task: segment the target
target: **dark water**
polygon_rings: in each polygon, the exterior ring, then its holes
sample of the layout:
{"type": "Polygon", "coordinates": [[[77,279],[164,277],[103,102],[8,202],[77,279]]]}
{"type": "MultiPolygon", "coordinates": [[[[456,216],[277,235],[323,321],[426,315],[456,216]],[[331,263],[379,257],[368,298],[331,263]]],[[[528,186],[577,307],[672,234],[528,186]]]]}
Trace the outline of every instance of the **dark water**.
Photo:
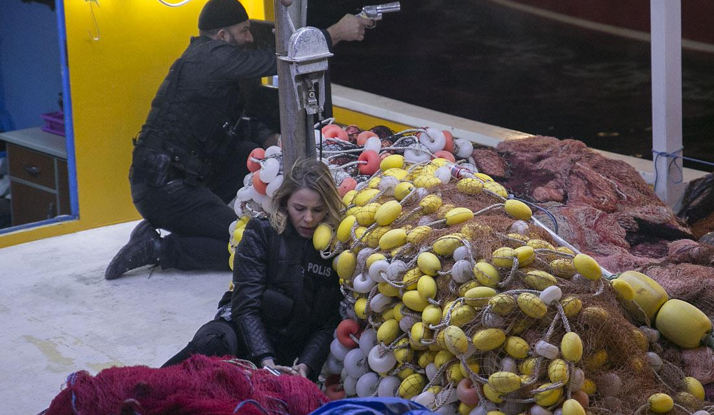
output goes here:
{"type": "MultiPolygon", "coordinates": [[[[404,0],[401,12],[387,15],[374,30],[368,31],[366,41],[340,44],[331,63],[332,82],[473,120],[535,134],[578,139],[593,148],[651,159],[651,104],[650,43],[629,40],[567,25],[480,0],[440,0],[426,1],[404,0]]],[[[683,56],[683,127],[685,156],[714,162],[714,55],[685,52],[683,56]]],[[[324,28],[348,11],[354,13],[363,4],[354,1],[310,0],[310,24],[324,28]]],[[[687,166],[712,171],[711,166],[687,162],[687,166]]]]}

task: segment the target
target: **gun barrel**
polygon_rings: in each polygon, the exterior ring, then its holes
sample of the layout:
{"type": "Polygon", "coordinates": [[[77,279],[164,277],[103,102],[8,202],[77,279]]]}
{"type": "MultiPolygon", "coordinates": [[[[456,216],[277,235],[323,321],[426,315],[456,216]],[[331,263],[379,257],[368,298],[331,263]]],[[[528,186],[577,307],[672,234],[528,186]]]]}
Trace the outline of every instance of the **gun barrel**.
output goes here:
{"type": "Polygon", "coordinates": [[[388,3],[375,6],[378,12],[378,13],[382,13],[399,12],[400,10],[400,2],[391,2],[393,3],[388,3]]]}

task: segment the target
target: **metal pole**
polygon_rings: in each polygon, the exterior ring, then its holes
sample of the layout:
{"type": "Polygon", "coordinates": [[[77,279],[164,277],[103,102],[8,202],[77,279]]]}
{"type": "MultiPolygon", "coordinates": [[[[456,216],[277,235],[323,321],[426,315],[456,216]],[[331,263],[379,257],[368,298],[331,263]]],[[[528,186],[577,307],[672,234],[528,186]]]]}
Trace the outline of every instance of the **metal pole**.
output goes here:
{"type": "MultiPolygon", "coordinates": [[[[277,64],[279,84],[279,100],[281,135],[284,169],[290,169],[298,158],[307,156],[315,157],[315,150],[314,135],[312,131],[312,126],[307,125],[306,110],[298,110],[296,92],[292,86],[290,64],[278,59],[277,64]]],[[[290,38],[293,32],[306,24],[307,0],[274,0],[276,39],[276,52],[279,57],[287,55],[287,50],[290,38]]]]}
{"type": "Polygon", "coordinates": [[[657,156],[658,151],[675,155],[681,155],[682,145],[682,74],[681,51],[681,0],[651,0],[651,43],[652,101],[653,153],[656,178],[655,191],[660,199],[675,210],[681,202],[684,186],[682,179],[682,160],[663,156],[657,156]]]}

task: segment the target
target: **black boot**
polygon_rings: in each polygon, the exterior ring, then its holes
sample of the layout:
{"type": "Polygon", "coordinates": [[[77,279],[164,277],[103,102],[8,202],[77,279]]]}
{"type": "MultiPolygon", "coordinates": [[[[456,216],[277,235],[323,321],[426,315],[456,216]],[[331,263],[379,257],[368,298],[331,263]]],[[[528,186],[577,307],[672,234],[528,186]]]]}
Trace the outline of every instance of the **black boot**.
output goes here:
{"type": "Polygon", "coordinates": [[[110,280],[118,278],[128,271],[148,265],[158,265],[161,248],[162,239],[154,227],[147,221],[143,219],[131,233],[129,242],[117,253],[108,266],[105,273],[105,279],[110,280]]]}

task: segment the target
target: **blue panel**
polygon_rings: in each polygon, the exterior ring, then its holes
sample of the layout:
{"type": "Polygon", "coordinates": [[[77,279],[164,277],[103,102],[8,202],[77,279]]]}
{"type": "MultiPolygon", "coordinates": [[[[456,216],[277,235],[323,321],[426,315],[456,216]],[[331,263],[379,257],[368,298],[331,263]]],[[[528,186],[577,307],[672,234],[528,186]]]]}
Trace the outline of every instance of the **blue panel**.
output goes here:
{"type": "Polygon", "coordinates": [[[399,398],[351,398],[331,402],[312,412],[310,415],[429,415],[434,413],[423,406],[411,401],[399,398]]]}
{"type": "Polygon", "coordinates": [[[75,218],[79,217],[78,193],[76,167],[76,159],[74,141],[74,135],[72,111],[72,105],[69,76],[69,68],[67,60],[66,41],[66,29],[64,13],[64,0],[56,0],[57,19],[58,47],[60,52],[62,86],[64,101],[64,110],[67,152],[67,163],[69,179],[70,206],[71,216],[75,218]]]}
{"type": "Polygon", "coordinates": [[[40,114],[59,111],[58,97],[62,89],[62,81],[60,73],[60,58],[57,25],[57,14],[46,5],[38,3],[24,3],[19,0],[1,0],[0,5],[0,129],[7,131],[44,125],[40,114]]]}

